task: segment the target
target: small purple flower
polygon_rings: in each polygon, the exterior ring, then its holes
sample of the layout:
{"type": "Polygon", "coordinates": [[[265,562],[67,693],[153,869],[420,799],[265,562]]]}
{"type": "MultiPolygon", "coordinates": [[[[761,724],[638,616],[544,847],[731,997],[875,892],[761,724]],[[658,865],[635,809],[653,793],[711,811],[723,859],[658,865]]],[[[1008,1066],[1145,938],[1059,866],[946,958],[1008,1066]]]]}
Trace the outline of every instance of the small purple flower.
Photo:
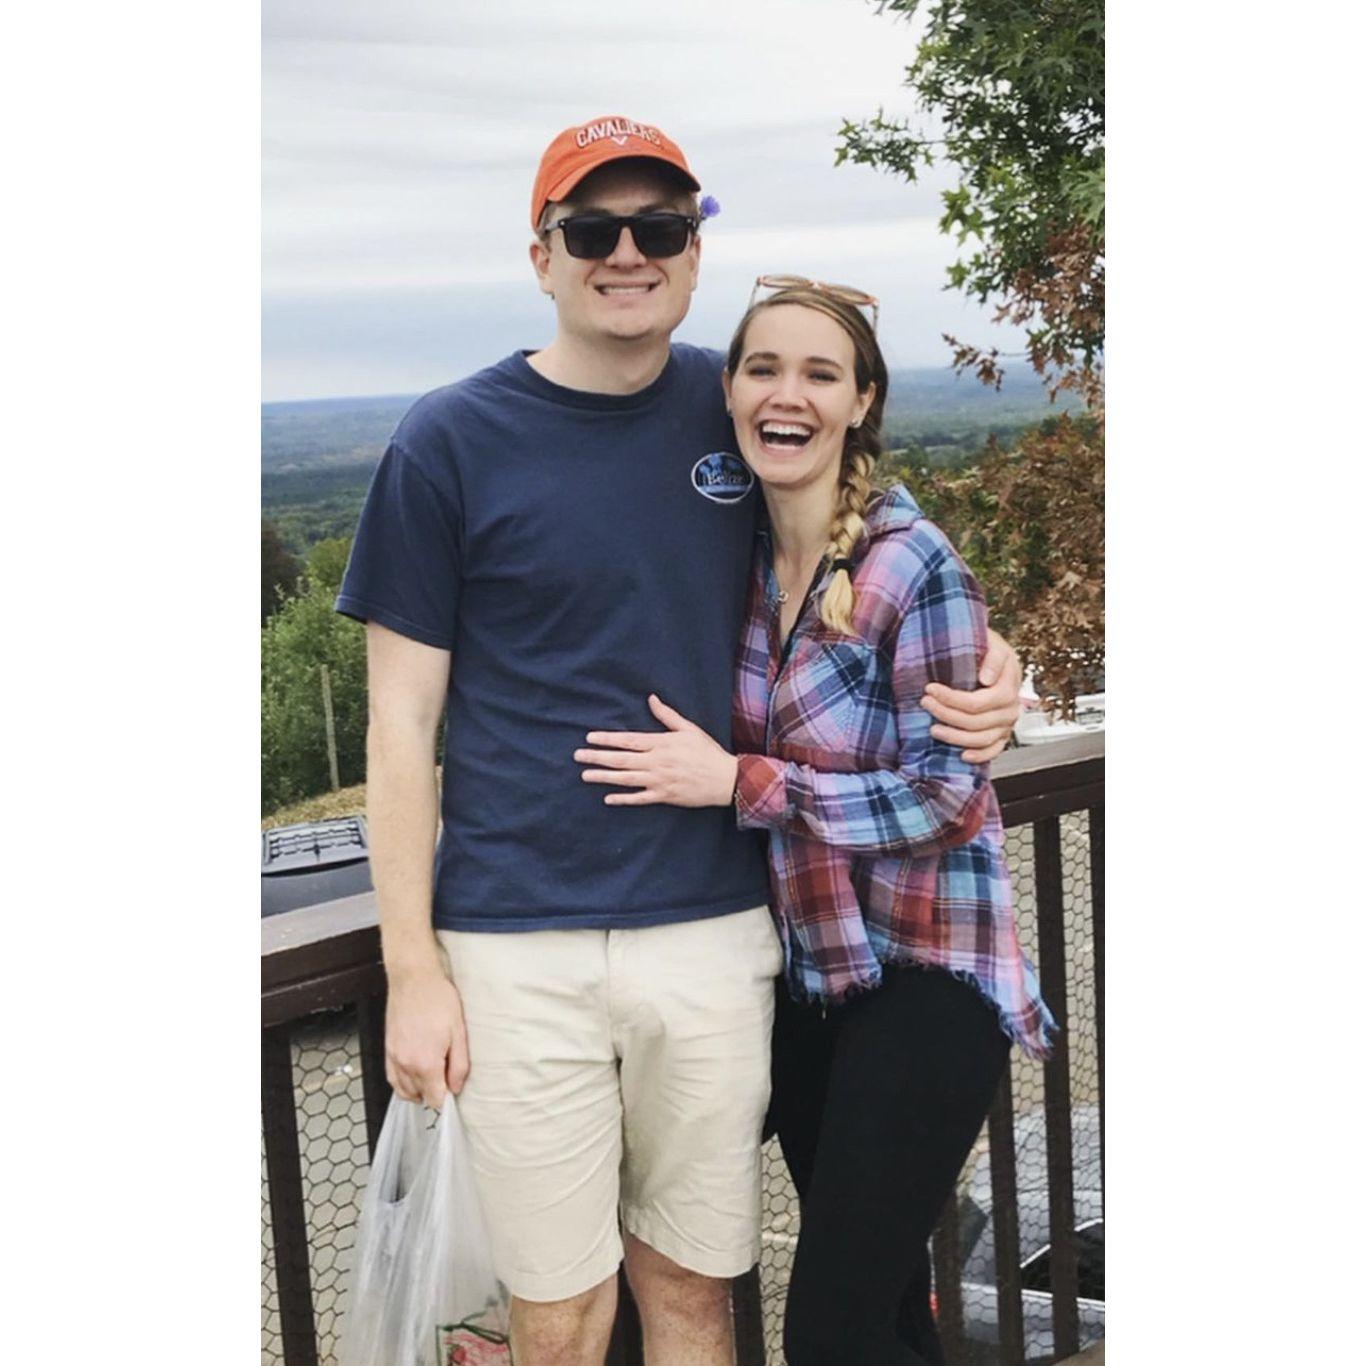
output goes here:
{"type": "Polygon", "coordinates": [[[717,199],[710,195],[704,195],[699,204],[700,221],[705,221],[718,215],[721,211],[721,207],[717,199]]]}

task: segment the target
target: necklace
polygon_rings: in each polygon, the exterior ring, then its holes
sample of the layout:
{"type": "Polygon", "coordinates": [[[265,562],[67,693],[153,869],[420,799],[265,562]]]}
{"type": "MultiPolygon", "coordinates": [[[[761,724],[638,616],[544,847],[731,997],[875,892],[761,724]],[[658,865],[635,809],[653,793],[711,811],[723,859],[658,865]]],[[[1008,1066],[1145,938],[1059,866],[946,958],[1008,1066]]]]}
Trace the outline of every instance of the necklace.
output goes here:
{"type": "MultiPolygon", "coordinates": [[[[780,605],[786,605],[791,599],[793,590],[783,588],[779,581],[776,597],[780,605]]],[[[814,581],[816,571],[824,562],[824,556],[812,566],[812,572],[807,577],[809,587],[814,581]]],[[[777,577],[775,568],[775,579],[777,577]]]]}

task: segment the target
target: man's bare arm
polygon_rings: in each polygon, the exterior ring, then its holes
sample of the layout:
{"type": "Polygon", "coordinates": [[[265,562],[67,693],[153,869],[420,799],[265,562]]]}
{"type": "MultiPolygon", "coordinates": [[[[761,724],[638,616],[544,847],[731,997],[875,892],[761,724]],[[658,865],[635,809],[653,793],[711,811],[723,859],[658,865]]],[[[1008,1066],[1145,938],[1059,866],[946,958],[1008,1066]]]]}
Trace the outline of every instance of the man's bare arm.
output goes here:
{"type": "Polygon", "coordinates": [[[372,622],[367,627],[369,722],[367,737],[367,807],[372,873],[379,904],[382,950],[388,985],[386,1024],[386,1076],[400,1098],[440,1108],[447,1090],[459,1092],[468,1073],[468,1056],[460,997],[448,978],[432,926],[432,872],[438,812],[434,762],[435,739],[445,701],[451,654],[415,641],[372,622]]]}

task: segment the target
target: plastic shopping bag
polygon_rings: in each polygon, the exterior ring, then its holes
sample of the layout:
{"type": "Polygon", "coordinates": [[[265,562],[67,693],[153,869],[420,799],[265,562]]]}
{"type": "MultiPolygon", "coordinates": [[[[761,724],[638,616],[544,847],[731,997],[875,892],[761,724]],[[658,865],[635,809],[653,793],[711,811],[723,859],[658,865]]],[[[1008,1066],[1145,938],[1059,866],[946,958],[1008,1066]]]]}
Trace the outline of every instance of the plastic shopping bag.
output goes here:
{"type": "Polygon", "coordinates": [[[507,1295],[494,1274],[488,1237],[473,1182],[467,1145],[454,1097],[449,1095],[435,1123],[423,1106],[393,1097],[381,1131],[361,1209],[359,1235],[342,1333],[339,1366],[511,1366],[507,1338],[507,1295]]]}

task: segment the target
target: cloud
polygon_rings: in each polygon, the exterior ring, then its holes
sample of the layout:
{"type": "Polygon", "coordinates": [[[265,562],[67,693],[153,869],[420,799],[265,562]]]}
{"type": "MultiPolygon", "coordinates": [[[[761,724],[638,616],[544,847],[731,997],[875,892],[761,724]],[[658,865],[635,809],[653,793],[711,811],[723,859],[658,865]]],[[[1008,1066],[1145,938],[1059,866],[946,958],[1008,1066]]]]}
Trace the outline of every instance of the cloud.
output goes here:
{"type": "Polygon", "coordinates": [[[724,207],[704,241],[704,277],[723,305],[700,293],[696,317],[709,328],[728,329],[733,300],[761,270],[786,269],[878,287],[881,279],[914,302],[900,316],[938,316],[944,271],[955,250],[935,229],[945,171],[916,186],[858,166],[833,166],[842,119],[913,111],[913,97],[901,84],[914,45],[911,29],[850,0],[727,0],[646,11],[602,3],[444,0],[271,0],[263,23],[263,328],[267,394],[373,392],[394,386],[363,383],[367,354],[376,374],[401,371],[408,346],[417,389],[437,362],[465,356],[464,342],[438,343],[440,326],[480,337],[490,357],[525,344],[531,320],[544,321],[529,278],[526,215],[534,167],[549,136],[581,118],[616,112],[658,124],[680,140],[706,188],[724,207]],[[424,296],[446,300],[442,309],[419,308],[410,327],[376,328],[379,307],[411,311],[424,296]],[[327,355],[338,363],[329,389],[327,355]]]}

